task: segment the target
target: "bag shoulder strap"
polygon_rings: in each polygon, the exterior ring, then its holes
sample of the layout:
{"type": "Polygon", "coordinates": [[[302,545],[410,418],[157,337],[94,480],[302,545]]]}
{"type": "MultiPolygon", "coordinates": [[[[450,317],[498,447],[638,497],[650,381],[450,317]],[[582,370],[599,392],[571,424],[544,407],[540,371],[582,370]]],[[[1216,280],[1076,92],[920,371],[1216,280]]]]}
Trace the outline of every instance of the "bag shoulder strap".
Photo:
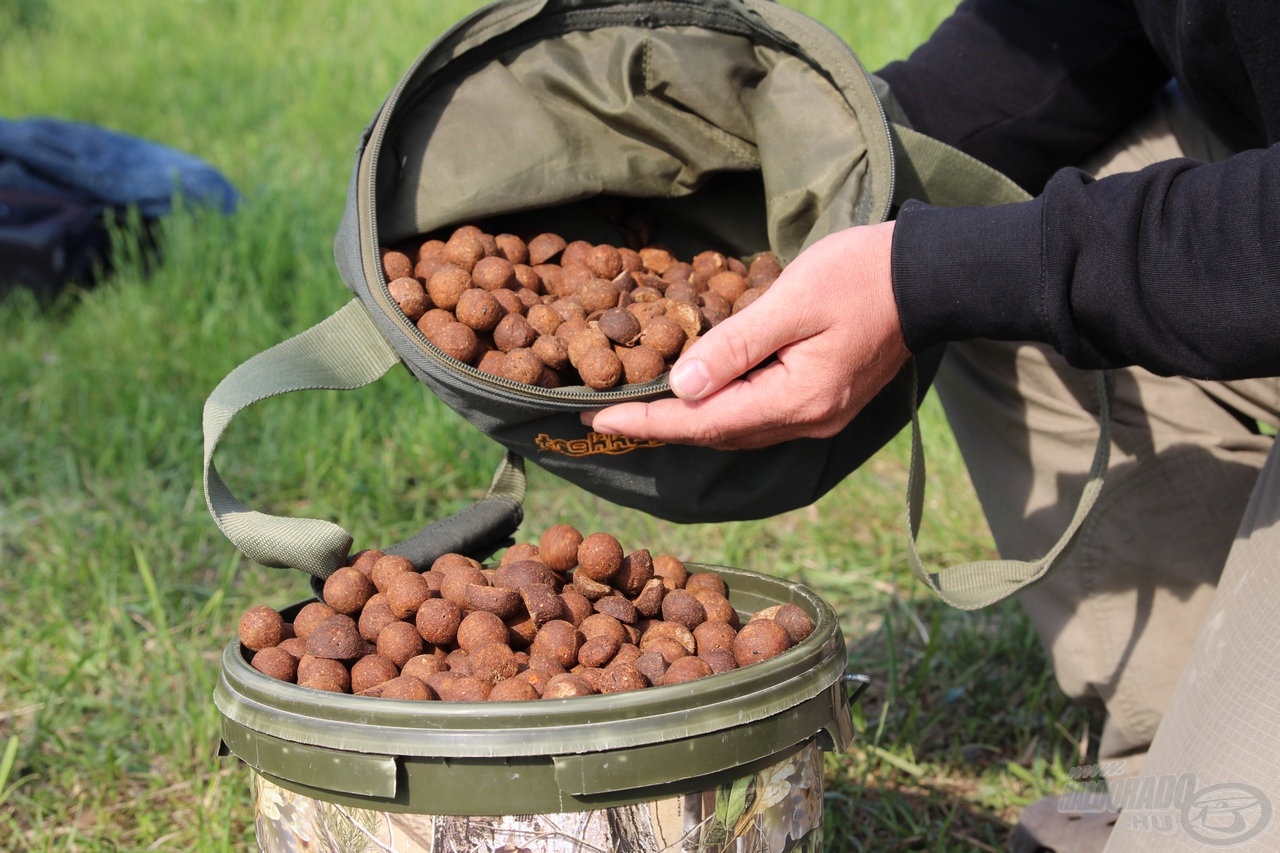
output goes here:
{"type": "MultiPolygon", "coordinates": [[[[379,379],[400,361],[357,299],[353,299],[325,320],[245,361],[225,377],[206,400],[203,415],[204,459],[204,488],[208,509],[221,530],[246,556],[266,566],[298,568],[322,579],[346,563],[353,540],[351,534],[334,523],[319,519],[274,516],[252,510],[232,493],[218,473],[212,457],[232,418],[249,405],[272,396],[302,390],[353,390],[379,379]]],[[[404,555],[422,569],[441,554],[452,551],[471,554],[491,551],[503,544],[522,522],[525,486],[524,461],[509,454],[501,462],[487,494],[475,504],[433,524],[384,551],[404,555]]]]}

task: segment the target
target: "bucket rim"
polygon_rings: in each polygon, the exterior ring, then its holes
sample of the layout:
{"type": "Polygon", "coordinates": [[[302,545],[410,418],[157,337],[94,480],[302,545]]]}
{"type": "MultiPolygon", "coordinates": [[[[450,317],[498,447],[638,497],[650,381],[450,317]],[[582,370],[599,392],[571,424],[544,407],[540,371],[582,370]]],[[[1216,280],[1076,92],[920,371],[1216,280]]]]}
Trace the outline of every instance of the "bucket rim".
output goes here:
{"type": "Polygon", "coordinates": [[[681,684],[651,687],[622,693],[522,702],[419,702],[330,693],[280,681],[253,670],[237,638],[224,648],[222,671],[213,698],[226,723],[286,741],[343,751],[448,758],[548,755],[558,743],[569,753],[607,751],[707,735],[772,717],[833,688],[846,674],[847,654],[834,610],[804,584],[740,569],[689,562],[691,570],[719,572],[729,586],[730,598],[740,610],[743,598],[760,603],[750,609],[791,602],[804,607],[815,623],[810,637],[775,658],[681,684]]]}

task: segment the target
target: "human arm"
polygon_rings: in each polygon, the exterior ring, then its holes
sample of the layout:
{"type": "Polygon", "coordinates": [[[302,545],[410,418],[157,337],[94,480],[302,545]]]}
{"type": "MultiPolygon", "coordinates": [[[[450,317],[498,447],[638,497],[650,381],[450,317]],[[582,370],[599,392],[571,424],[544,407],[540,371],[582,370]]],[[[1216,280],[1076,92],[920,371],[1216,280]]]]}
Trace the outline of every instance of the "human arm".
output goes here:
{"type": "Polygon", "coordinates": [[[1173,161],[1094,182],[1075,170],[1061,171],[1035,201],[990,208],[941,209],[915,203],[905,206],[896,223],[847,229],[825,238],[800,255],[759,301],[710,330],[674,367],[671,381],[678,398],[616,406],[583,416],[597,431],[726,448],[757,447],[793,438],[827,436],[846,426],[910,356],[936,344],[979,337],[1047,342],[1080,368],[1140,365],[1156,372],[1222,379],[1280,374],[1280,242],[1273,240],[1280,208],[1280,145],[1213,164],[1173,161]]]}
{"type": "Polygon", "coordinates": [[[949,210],[909,204],[900,213],[893,255],[895,292],[908,344],[918,351],[945,340],[980,338],[1041,341],[1055,347],[1074,366],[1088,368],[1139,365],[1157,373],[1218,380],[1280,375],[1280,243],[1275,238],[1280,221],[1280,145],[1244,152],[1214,165],[1175,159],[1137,172],[1094,181],[1074,169],[1058,172],[1035,201],[996,208],[949,210]]]}
{"type": "Polygon", "coordinates": [[[982,337],[1049,342],[1079,367],[1141,365],[1157,372],[1223,378],[1276,374],[1268,326],[1274,325],[1280,253],[1274,250],[1280,155],[1273,144],[1280,138],[1280,101],[1269,33],[1280,19],[1273,3],[1191,4],[1174,8],[1151,2],[1021,0],[968,0],[906,61],[892,64],[880,72],[917,128],[994,165],[1040,195],[1030,206],[948,213],[910,206],[899,214],[893,273],[908,342],[917,350],[942,340],[982,337]],[[1182,98],[1195,105],[1218,137],[1244,153],[1212,167],[1184,160],[1157,164],[1138,173],[1094,182],[1078,171],[1057,169],[1077,162],[1112,135],[1169,75],[1157,54],[1176,70],[1182,98]]]}

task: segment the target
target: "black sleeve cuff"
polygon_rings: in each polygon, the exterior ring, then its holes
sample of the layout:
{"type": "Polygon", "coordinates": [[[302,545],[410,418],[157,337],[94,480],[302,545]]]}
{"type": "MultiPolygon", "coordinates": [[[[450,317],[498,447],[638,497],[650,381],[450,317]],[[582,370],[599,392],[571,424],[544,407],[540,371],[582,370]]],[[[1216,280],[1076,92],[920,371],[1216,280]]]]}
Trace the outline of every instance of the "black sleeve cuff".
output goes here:
{"type": "Polygon", "coordinates": [[[892,250],[893,287],[905,339],[910,350],[918,353],[940,343],[978,338],[1005,340],[1034,340],[1052,344],[1043,291],[1043,257],[1040,202],[1036,201],[998,206],[944,209],[909,200],[902,208],[896,220],[892,250]]]}

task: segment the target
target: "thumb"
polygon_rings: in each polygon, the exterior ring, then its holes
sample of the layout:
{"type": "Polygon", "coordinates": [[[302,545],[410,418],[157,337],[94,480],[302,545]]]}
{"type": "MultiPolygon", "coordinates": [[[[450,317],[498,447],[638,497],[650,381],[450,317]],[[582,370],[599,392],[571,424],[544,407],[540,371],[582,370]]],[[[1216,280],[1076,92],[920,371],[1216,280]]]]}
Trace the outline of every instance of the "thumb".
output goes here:
{"type": "Polygon", "coordinates": [[[770,315],[768,309],[769,295],[767,291],[749,307],[727,318],[701,336],[673,365],[669,378],[671,389],[677,397],[688,400],[697,400],[711,395],[765,360],[790,340],[777,338],[782,330],[775,322],[772,326],[763,320],[770,315]]]}

